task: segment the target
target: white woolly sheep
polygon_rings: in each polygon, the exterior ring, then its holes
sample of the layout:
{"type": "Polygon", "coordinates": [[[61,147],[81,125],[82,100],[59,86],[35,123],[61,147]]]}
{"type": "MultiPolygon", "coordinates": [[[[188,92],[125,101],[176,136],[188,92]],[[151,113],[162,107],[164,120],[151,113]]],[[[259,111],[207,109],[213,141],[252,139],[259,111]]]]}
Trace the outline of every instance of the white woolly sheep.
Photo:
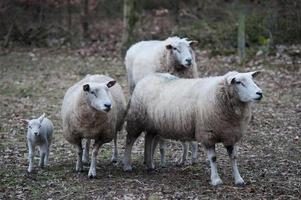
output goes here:
{"type": "Polygon", "coordinates": [[[46,119],[45,114],[44,114],[39,117],[40,118],[28,120],[23,120],[28,124],[27,135],[27,140],[29,152],[28,158],[29,162],[28,172],[32,172],[33,170],[33,161],[35,148],[37,147],[39,148],[40,156],[39,166],[42,168],[46,165],[48,164],[49,156],[49,152],[52,139],[53,129],[53,125],[51,121],[47,118],[46,119]]]}
{"type": "MultiPolygon", "coordinates": [[[[170,37],[163,41],[156,40],[146,41],[142,41],[135,44],[130,47],[126,54],[125,60],[125,64],[127,72],[129,85],[131,93],[139,80],[152,73],[159,72],[167,72],[178,76],[182,78],[197,78],[198,74],[194,51],[192,47],[196,45],[198,41],[189,41],[185,38],[174,37],[170,37]]],[[[165,159],[164,140],[160,139],[155,142],[160,144],[161,161],[161,165],[165,166],[165,159]]],[[[196,163],[197,155],[197,145],[196,141],[191,143],[192,149],[192,163],[196,163]]],[[[183,164],[185,163],[187,155],[188,144],[183,142],[182,141],[183,150],[183,154],[180,163],[183,164]]]]}
{"type": "Polygon", "coordinates": [[[229,72],[223,76],[195,79],[180,79],[169,74],[157,74],[151,75],[145,78],[138,83],[133,93],[129,110],[127,117],[127,131],[126,146],[124,160],[124,170],[131,169],[131,151],[133,143],[142,131],[146,131],[146,164],[149,169],[154,169],[151,152],[153,144],[153,140],[156,135],[169,139],[191,140],[195,140],[202,143],[207,151],[209,161],[211,168],[211,182],[213,186],[223,184],[217,172],[216,159],[215,144],[220,142],[224,144],[231,160],[235,184],[240,185],[244,185],[244,181],[241,177],[238,170],[236,160],[236,148],[235,144],[240,140],[245,131],[251,115],[251,103],[258,101],[262,98],[262,91],[254,82],[252,78],[256,76],[258,72],[239,73],[237,72],[229,72]]]}
{"type": "Polygon", "coordinates": [[[77,156],[76,171],[82,171],[83,167],[82,156],[83,156],[82,139],[94,139],[94,143],[90,167],[88,174],[89,177],[96,177],[96,161],[99,149],[102,144],[110,142],[117,134],[117,132],[121,130],[124,120],[126,104],[124,95],[121,87],[112,78],[102,75],[89,75],[68,89],[64,97],[61,111],[63,123],[63,133],[66,140],[77,147],[77,156]]]}

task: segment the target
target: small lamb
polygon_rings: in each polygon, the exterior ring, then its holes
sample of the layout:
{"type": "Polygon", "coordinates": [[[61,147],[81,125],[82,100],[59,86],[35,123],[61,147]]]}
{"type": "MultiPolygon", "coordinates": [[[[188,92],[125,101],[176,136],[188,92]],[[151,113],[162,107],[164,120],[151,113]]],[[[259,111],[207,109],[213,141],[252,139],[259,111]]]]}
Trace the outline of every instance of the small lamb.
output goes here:
{"type": "Polygon", "coordinates": [[[28,160],[29,158],[29,163],[28,172],[32,172],[33,170],[33,165],[34,151],[36,146],[38,146],[40,154],[40,159],[39,166],[42,168],[46,165],[48,164],[49,156],[49,151],[52,139],[53,129],[53,124],[49,119],[45,117],[45,113],[38,117],[40,118],[29,120],[22,120],[24,121],[28,124],[27,137],[28,147],[29,151],[28,160]]]}

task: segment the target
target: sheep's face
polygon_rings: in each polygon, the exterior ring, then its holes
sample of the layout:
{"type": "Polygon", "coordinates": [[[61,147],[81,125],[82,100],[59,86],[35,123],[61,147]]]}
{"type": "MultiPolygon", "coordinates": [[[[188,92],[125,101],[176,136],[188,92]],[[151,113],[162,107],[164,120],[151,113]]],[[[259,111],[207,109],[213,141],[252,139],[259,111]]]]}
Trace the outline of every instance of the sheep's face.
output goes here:
{"type": "Polygon", "coordinates": [[[88,101],[91,106],[95,109],[99,111],[105,112],[109,112],[111,110],[112,106],[111,95],[109,89],[109,88],[113,86],[116,82],[117,81],[113,80],[111,81],[107,81],[109,82],[98,84],[100,83],[91,83],[83,85],[83,89],[86,95],[88,101]]]}
{"type": "Polygon", "coordinates": [[[28,120],[28,128],[29,132],[31,135],[31,137],[38,137],[40,134],[40,128],[41,130],[43,119],[44,121],[45,114],[42,115],[37,119],[28,120]]]}
{"type": "Polygon", "coordinates": [[[166,47],[171,53],[175,59],[178,64],[185,68],[188,68],[192,66],[195,61],[194,58],[195,60],[192,50],[193,52],[192,46],[193,46],[198,42],[194,41],[187,41],[183,39],[182,40],[178,42],[174,42],[170,44],[166,45],[166,47]]]}
{"type": "Polygon", "coordinates": [[[262,90],[257,86],[253,79],[255,77],[259,74],[259,71],[254,71],[256,72],[240,73],[236,73],[229,76],[227,80],[228,80],[228,83],[232,85],[234,88],[234,90],[238,96],[239,100],[243,102],[253,102],[261,100],[263,96],[262,94],[262,90]]]}

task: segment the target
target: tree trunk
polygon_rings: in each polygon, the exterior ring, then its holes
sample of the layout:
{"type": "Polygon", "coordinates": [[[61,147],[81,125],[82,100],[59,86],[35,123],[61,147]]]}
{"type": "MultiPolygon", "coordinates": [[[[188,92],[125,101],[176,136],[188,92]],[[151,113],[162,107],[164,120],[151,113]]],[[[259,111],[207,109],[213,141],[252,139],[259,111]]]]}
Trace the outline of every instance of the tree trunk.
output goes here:
{"type": "Polygon", "coordinates": [[[237,37],[238,47],[238,54],[241,64],[245,59],[245,27],[245,15],[243,11],[238,13],[238,33],[237,37]]]}
{"type": "Polygon", "coordinates": [[[68,26],[67,24],[68,28],[69,34],[71,34],[72,21],[71,14],[71,0],[68,0],[67,3],[67,9],[68,15],[67,22],[68,26]]]}
{"type": "Polygon", "coordinates": [[[88,40],[89,36],[89,19],[88,21],[89,17],[89,0],[82,0],[83,7],[82,24],[83,34],[83,38],[84,40],[88,40]]]}
{"type": "Polygon", "coordinates": [[[126,52],[126,51],[129,47],[134,41],[134,36],[133,31],[135,27],[135,26],[139,19],[139,15],[140,11],[138,9],[138,1],[141,5],[141,1],[137,0],[124,0],[124,7],[123,30],[122,41],[121,54],[123,58],[126,52]]]}

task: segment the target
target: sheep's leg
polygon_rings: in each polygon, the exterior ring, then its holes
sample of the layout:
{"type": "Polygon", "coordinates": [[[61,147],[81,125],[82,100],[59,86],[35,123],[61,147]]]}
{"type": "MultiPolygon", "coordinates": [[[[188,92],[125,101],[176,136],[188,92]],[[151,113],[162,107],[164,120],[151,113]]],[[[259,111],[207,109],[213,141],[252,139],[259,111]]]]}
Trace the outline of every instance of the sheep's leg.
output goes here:
{"type": "Polygon", "coordinates": [[[34,152],[33,152],[35,148],[34,147],[30,141],[28,141],[29,154],[28,156],[29,164],[28,168],[28,172],[32,172],[33,170],[33,164],[34,152]]]}
{"type": "Polygon", "coordinates": [[[154,170],[155,168],[153,162],[152,151],[153,145],[155,141],[154,140],[154,136],[155,138],[156,134],[148,133],[146,133],[145,140],[146,150],[145,148],[146,152],[146,162],[147,170],[150,171],[154,170]]]}
{"type": "Polygon", "coordinates": [[[130,132],[129,131],[126,137],[126,145],[124,154],[123,165],[124,165],[123,168],[124,171],[132,171],[131,160],[131,154],[133,145],[136,140],[139,136],[141,134],[130,134],[130,132]]]}
{"type": "Polygon", "coordinates": [[[85,163],[89,163],[89,152],[90,144],[91,140],[89,139],[87,139],[85,145],[82,158],[82,162],[85,163]]]}
{"type": "Polygon", "coordinates": [[[207,155],[210,162],[211,174],[211,183],[214,187],[215,186],[222,184],[222,181],[219,176],[217,171],[216,156],[215,146],[205,149],[207,150],[207,155]]]}
{"type": "Polygon", "coordinates": [[[190,144],[192,148],[192,164],[196,164],[197,163],[197,159],[198,147],[198,143],[196,141],[192,141],[191,143],[190,141],[190,144]]]}
{"type": "Polygon", "coordinates": [[[163,138],[159,137],[159,141],[160,155],[160,163],[161,167],[165,167],[166,166],[165,153],[165,147],[166,149],[165,140],[163,138]]]}
{"type": "Polygon", "coordinates": [[[94,146],[93,144],[93,149],[92,154],[90,168],[88,173],[88,177],[92,178],[95,177],[96,177],[96,169],[97,157],[99,150],[99,149],[103,143],[101,140],[99,141],[95,141],[94,146]]]}
{"type": "Polygon", "coordinates": [[[82,163],[83,150],[81,142],[81,141],[80,139],[77,145],[76,143],[77,151],[77,160],[76,167],[76,171],[79,172],[83,171],[83,161],[82,163]]]}
{"type": "MultiPolygon", "coordinates": [[[[153,144],[152,149],[152,153],[151,151],[152,154],[153,159],[154,157],[155,151],[159,142],[161,139],[159,136],[155,136],[157,137],[154,137],[154,140],[152,146],[153,144]]],[[[146,163],[146,155],[147,157],[146,152],[146,137],[145,140],[145,148],[144,157],[145,155],[144,160],[145,165],[146,163]]]]}
{"type": "Polygon", "coordinates": [[[113,164],[116,164],[118,159],[118,155],[117,140],[117,133],[116,131],[114,138],[114,143],[113,152],[112,156],[111,161],[113,164]]]}
{"type": "Polygon", "coordinates": [[[237,162],[237,150],[235,146],[234,145],[232,146],[228,146],[226,147],[229,157],[231,161],[232,168],[232,172],[235,180],[235,184],[238,186],[244,186],[245,184],[245,183],[240,174],[238,169],[237,162]]]}
{"type": "Polygon", "coordinates": [[[181,161],[180,159],[179,165],[184,165],[187,159],[188,149],[188,142],[181,141],[182,147],[182,152],[183,150],[182,154],[181,161]]]}

